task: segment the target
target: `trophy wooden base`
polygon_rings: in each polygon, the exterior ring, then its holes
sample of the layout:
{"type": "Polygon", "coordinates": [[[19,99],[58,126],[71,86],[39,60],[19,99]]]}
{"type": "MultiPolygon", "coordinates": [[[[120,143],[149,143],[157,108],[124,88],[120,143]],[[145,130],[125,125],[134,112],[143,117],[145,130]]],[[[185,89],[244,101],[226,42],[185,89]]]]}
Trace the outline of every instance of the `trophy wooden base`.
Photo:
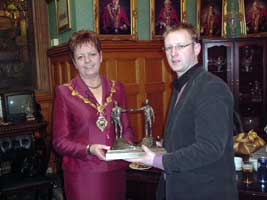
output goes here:
{"type": "MultiPolygon", "coordinates": [[[[135,146],[137,147],[126,149],[112,150],[112,149],[107,151],[106,155],[106,159],[107,161],[114,160],[125,159],[129,159],[141,157],[145,155],[145,153],[142,149],[141,147],[135,146]]],[[[164,148],[160,148],[156,147],[155,148],[151,148],[149,149],[155,152],[166,152],[164,148]]]]}

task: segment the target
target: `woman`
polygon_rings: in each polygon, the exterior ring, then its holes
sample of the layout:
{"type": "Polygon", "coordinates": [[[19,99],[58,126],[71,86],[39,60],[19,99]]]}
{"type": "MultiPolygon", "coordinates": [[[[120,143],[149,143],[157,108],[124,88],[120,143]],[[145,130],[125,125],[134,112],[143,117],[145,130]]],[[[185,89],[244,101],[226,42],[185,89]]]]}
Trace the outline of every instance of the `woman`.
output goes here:
{"type": "MultiPolygon", "coordinates": [[[[69,46],[73,62],[79,74],[68,83],[61,85],[56,88],[56,96],[54,110],[53,145],[55,149],[63,158],[64,184],[65,193],[68,200],[87,200],[91,199],[98,200],[118,200],[125,199],[126,165],[125,161],[105,161],[105,151],[111,148],[115,138],[114,127],[111,121],[111,112],[115,100],[123,108],[127,108],[127,102],[125,89],[122,83],[112,81],[99,74],[100,66],[102,62],[102,54],[100,42],[95,33],[86,30],[82,30],[73,34],[69,41],[69,46]]],[[[133,136],[127,113],[122,113],[122,123],[124,128],[123,137],[129,142],[133,141],[133,136]]]]}

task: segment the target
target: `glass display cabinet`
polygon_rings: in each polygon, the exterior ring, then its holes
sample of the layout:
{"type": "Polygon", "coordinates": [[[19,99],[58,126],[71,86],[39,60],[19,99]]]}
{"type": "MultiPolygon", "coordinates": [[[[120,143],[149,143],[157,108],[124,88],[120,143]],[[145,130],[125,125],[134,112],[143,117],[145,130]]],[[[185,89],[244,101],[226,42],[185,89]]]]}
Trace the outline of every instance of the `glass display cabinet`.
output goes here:
{"type": "Polygon", "coordinates": [[[253,129],[261,133],[263,132],[263,128],[266,124],[266,72],[266,38],[241,38],[239,39],[203,39],[203,64],[206,70],[207,70],[219,77],[227,83],[231,89],[234,95],[237,110],[241,116],[245,131],[253,129]]]}
{"type": "Polygon", "coordinates": [[[229,42],[213,41],[209,40],[210,42],[203,40],[204,44],[203,58],[203,62],[205,69],[219,77],[227,83],[232,90],[233,88],[233,72],[232,74],[233,68],[233,52],[234,54],[233,47],[233,43],[229,42]]]}

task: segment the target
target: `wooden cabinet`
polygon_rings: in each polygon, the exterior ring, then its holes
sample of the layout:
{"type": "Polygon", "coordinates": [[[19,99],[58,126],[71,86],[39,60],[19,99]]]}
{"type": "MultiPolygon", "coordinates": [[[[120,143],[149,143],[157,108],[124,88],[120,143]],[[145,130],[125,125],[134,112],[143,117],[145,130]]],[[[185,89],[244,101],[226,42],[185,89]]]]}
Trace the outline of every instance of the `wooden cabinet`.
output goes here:
{"type": "Polygon", "coordinates": [[[224,80],[230,87],[235,97],[236,109],[240,114],[242,119],[244,129],[247,130],[254,129],[259,132],[263,132],[263,128],[266,123],[266,38],[241,38],[239,39],[203,39],[203,64],[206,70],[207,70],[224,80]]]}
{"type": "Polygon", "coordinates": [[[48,196],[48,200],[52,199],[52,193],[54,178],[46,175],[46,171],[49,159],[49,149],[45,140],[46,132],[47,122],[28,121],[24,123],[5,125],[0,125],[0,199],[20,199],[33,193],[37,199],[44,193],[40,191],[45,191],[48,196]]]}
{"type": "Polygon", "coordinates": [[[48,127],[48,131],[50,133],[52,117],[50,113],[52,112],[52,104],[53,100],[50,91],[50,81],[48,65],[47,50],[50,42],[48,27],[48,6],[45,1],[27,0],[14,1],[6,0],[1,0],[0,3],[0,89],[4,90],[8,88],[30,88],[35,89],[38,103],[41,105],[43,112],[44,118],[49,122],[48,127]]]}
{"type": "Polygon", "coordinates": [[[46,171],[49,159],[49,153],[50,151],[48,147],[47,135],[46,132],[47,122],[28,121],[18,124],[0,125],[0,179],[6,176],[15,176],[17,177],[22,176],[24,177],[29,176],[42,175],[46,173],[46,171]]]}
{"type": "Polygon", "coordinates": [[[48,25],[47,5],[44,1],[24,0],[19,1],[1,0],[0,7],[0,75],[0,88],[5,89],[11,87],[15,87],[19,88],[24,87],[33,88],[39,90],[49,90],[49,84],[46,52],[49,44],[48,25]]]}

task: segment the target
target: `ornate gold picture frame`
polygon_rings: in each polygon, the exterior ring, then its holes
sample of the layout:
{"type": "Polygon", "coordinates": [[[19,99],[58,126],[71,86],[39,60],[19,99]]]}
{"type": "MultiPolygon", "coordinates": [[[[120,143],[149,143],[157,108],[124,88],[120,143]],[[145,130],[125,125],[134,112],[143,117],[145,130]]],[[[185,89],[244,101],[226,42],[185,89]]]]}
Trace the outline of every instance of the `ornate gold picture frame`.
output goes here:
{"type": "Polygon", "coordinates": [[[200,38],[207,37],[222,37],[224,33],[223,29],[224,27],[224,15],[223,17],[224,9],[224,1],[226,0],[198,0],[197,3],[197,29],[200,34],[200,38]]]}
{"type": "Polygon", "coordinates": [[[94,0],[94,7],[95,29],[96,33],[98,33],[101,40],[133,40],[137,39],[136,26],[136,0],[124,0],[116,1],[119,4],[114,3],[115,1],[109,0],[94,0]]]}
{"type": "Polygon", "coordinates": [[[60,32],[60,33],[65,31],[71,29],[71,24],[70,9],[70,5],[69,0],[56,0],[57,19],[58,32],[60,32]]]}
{"type": "Polygon", "coordinates": [[[150,13],[151,25],[150,23],[151,35],[152,39],[154,39],[158,40],[163,39],[162,35],[166,29],[166,28],[174,26],[180,23],[185,21],[186,17],[185,0],[150,0],[150,13]]]}
{"type": "Polygon", "coordinates": [[[243,10],[243,19],[245,22],[245,33],[249,36],[266,36],[267,34],[267,1],[265,0],[242,0],[241,7],[242,12],[243,10]]]}

